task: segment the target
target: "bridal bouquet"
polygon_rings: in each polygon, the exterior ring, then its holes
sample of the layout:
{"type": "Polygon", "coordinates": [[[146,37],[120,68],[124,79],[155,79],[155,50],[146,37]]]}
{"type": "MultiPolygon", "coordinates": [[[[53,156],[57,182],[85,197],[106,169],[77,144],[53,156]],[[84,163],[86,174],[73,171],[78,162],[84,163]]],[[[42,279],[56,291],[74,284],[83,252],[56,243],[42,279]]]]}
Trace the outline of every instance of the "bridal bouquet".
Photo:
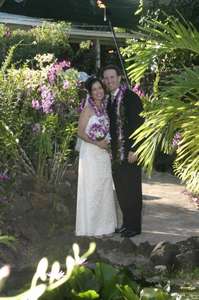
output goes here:
{"type": "Polygon", "coordinates": [[[108,121],[104,118],[100,120],[98,119],[90,124],[89,125],[86,132],[89,138],[93,141],[99,141],[105,139],[109,141],[107,142],[110,142],[109,125],[108,121]]]}

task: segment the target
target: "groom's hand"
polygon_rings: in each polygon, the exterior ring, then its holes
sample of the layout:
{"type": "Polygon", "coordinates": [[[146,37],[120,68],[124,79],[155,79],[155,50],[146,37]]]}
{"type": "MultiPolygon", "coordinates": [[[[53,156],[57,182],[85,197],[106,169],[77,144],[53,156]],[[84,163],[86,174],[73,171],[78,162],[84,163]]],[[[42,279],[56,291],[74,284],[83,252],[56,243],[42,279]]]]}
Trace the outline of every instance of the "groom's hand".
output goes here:
{"type": "Polygon", "coordinates": [[[133,163],[137,161],[137,154],[135,152],[131,151],[129,151],[128,156],[128,161],[129,163],[133,163]]]}

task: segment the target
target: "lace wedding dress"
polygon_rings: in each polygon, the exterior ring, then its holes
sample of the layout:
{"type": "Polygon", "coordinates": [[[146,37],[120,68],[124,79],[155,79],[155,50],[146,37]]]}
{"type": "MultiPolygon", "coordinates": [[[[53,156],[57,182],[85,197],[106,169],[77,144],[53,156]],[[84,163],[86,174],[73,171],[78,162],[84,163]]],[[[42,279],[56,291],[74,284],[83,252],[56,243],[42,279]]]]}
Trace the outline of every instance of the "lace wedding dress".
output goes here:
{"type": "MultiPolygon", "coordinates": [[[[116,211],[113,192],[113,183],[112,179],[110,155],[107,151],[102,149],[95,145],[82,141],[81,143],[79,161],[78,185],[76,219],[76,235],[81,236],[94,236],[110,234],[114,232],[117,225],[116,216],[116,211]]],[[[104,115],[100,117],[93,114],[90,118],[86,128],[86,132],[93,123],[105,121],[101,118],[107,118],[104,115]]]]}

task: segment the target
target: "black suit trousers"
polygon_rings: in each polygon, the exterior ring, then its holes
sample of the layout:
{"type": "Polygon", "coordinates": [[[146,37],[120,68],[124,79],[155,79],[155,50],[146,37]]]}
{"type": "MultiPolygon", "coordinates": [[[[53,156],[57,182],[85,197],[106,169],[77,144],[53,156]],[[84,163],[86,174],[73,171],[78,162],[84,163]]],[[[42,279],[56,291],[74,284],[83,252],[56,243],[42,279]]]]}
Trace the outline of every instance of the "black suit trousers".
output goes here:
{"type": "Polygon", "coordinates": [[[113,178],[117,196],[119,203],[123,216],[123,224],[127,229],[135,231],[141,232],[142,214],[142,196],[141,173],[141,167],[136,165],[136,163],[131,164],[126,161],[122,161],[124,162],[113,164],[113,178]]]}

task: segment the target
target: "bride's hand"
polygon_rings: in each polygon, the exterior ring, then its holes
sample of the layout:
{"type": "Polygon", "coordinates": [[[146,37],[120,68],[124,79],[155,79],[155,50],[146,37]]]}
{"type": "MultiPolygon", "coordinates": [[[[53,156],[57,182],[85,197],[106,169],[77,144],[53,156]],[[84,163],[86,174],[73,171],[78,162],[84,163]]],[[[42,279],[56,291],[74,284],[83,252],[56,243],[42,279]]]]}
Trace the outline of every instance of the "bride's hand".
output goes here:
{"type": "Polygon", "coordinates": [[[96,145],[101,148],[104,149],[108,150],[108,141],[105,139],[104,139],[100,141],[96,141],[96,145]]]}

